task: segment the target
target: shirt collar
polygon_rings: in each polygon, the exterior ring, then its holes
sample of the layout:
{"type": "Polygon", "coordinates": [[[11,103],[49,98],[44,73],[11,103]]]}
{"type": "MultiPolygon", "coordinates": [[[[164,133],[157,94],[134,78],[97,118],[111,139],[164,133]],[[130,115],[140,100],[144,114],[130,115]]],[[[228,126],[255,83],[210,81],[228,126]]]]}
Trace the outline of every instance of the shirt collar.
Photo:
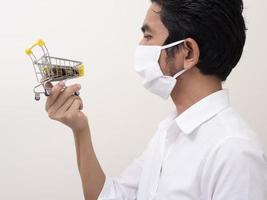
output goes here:
{"type": "Polygon", "coordinates": [[[188,135],[192,133],[196,129],[205,122],[207,121],[226,108],[230,106],[229,96],[228,94],[228,90],[221,90],[219,91],[214,93],[204,98],[179,115],[179,114],[176,110],[169,115],[165,120],[161,122],[160,127],[161,129],[165,129],[167,132],[167,136],[170,135],[175,132],[176,133],[183,132],[183,133],[188,135]]]}
{"type": "Polygon", "coordinates": [[[226,108],[230,106],[229,96],[227,90],[221,90],[219,91],[214,93],[204,98],[192,106],[184,112],[179,115],[175,120],[176,123],[182,132],[186,134],[190,134],[197,128],[205,122],[207,121],[226,108]]]}

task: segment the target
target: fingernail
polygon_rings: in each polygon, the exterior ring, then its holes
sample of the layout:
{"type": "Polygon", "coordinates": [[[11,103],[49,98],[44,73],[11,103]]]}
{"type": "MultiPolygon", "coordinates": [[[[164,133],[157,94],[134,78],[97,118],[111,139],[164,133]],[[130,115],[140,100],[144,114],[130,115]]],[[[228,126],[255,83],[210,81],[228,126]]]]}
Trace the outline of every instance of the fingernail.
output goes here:
{"type": "Polygon", "coordinates": [[[81,89],[81,85],[79,84],[77,84],[78,89],[81,89]]]}

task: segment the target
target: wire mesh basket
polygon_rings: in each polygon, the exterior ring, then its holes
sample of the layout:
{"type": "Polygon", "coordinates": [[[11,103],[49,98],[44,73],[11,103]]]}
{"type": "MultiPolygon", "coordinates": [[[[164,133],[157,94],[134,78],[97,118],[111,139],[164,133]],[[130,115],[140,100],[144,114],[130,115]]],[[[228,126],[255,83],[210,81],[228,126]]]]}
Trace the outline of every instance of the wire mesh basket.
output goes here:
{"type": "MultiPolygon", "coordinates": [[[[25,53],[31,58],[35,73],[38,83],[33,89],[35,96],[35,100],[39,101],[41,93],[47,96],[51,95],[50,94],[50,88],[46,87],[47,83],[51,82],[64,81],[84,76],[84,65],[79,61],[71,60],[63,58],[55,57],[50,56],[49,52],[43,40],[39,40],[30,47],[31,48],[26,49],[25,53]],[[41,56],[37,57],[33,52],[34,47],[41,47],[41,56]]],[[[76,95],[80,95],[77,92],[76,95]]]]}

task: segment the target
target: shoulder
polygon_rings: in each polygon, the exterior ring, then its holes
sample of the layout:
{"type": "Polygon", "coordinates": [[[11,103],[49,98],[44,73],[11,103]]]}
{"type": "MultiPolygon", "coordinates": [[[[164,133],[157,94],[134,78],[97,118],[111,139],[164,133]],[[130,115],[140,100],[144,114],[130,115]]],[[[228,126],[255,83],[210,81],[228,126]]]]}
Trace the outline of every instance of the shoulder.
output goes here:
{"type": "Polygon", "coordinates": [[[259,141],[258,136],[243,118],[232,107],[228,107],[228,108],[219,113],[200,127],[197,134],[198,134],[197,138],[201,139],[201,142],[205,142],[209,147],[209,151],[211,150],[210,148],[216,148],[222,147],[220,148],[226,149],[231,148],[232,144],[234,149],[235,145],[240,145],[245,148],[251,148],[254,146],[262,146],[261,142],[259,141]]]}
{"type": "Polygon", "coordinates": [[[266,174],[266,181],[267,179],[267,159],[266,155],[260,145],[256,142],[250,138],[242,137],[235,137],[231,136],[233,137],[228,137],[223,140],[215,146],[209,153],[207,157],[205,165],[207,172],[211,172],[218,173],[220,170],[220,173],[224,171],[227,174],[238,174],[243,172],[255,174],[256,173],[262,173],[266,174]]]}
{"type": "Polygon", "coordinates": [[[228,137],[213,148],[207,157],[205,164],[202,171],[202,189],[207,193],[214,197],[224,197],[221,199],[255,199],[253,198],[261,200],[266,199],[267,193],[267,189],[265,185],[267,184],[267,159],[262,148],[261,148],[252,140],[248,138],[234,137],[228,137]]]}
{"type": "Polygon", "coordinates": [[[210,153],[214,154],[211,156],[219,157],[220,160],[227,162],[231,161],[231,159],[236,160],[243,161],[243,162],[253,157],[257,157],[266,161],[265,159],[266,159],[263,148],[260,145],[257,140],[254,139],[246,136],[241,137],[233,136],[228,136],[221,141],[216,145],[214,147],[212,152],[210,153]]]}

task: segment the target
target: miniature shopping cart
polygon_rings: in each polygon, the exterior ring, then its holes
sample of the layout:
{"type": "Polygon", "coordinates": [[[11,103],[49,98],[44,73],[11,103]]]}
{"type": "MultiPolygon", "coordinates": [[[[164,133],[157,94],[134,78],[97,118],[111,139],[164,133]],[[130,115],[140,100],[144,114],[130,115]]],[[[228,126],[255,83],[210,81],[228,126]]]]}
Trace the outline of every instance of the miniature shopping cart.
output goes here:
{"type": "MultiPolygon", "coordinates": [[[[38,83],[33,89],[35,96],[35,100],[38,101],[40,100],[40,95],[43,94],[46,96],[50,96],[50,91],[51,89],[47,87],[47,83],[60,81],[64,81],[84,76],[84,66],[81,62],[62,58],[54,57],[50,56],[49,52],[43,40],[39,40],[28,49],[26,49],[25,53],[30,56],[34,67],[34,69],[38,83]],[[37,57],[33,52],[34,47],[41,47],[41,56],[37,57]]],[[[75,95],[79,95],[78,91],[75,95]]]]}

